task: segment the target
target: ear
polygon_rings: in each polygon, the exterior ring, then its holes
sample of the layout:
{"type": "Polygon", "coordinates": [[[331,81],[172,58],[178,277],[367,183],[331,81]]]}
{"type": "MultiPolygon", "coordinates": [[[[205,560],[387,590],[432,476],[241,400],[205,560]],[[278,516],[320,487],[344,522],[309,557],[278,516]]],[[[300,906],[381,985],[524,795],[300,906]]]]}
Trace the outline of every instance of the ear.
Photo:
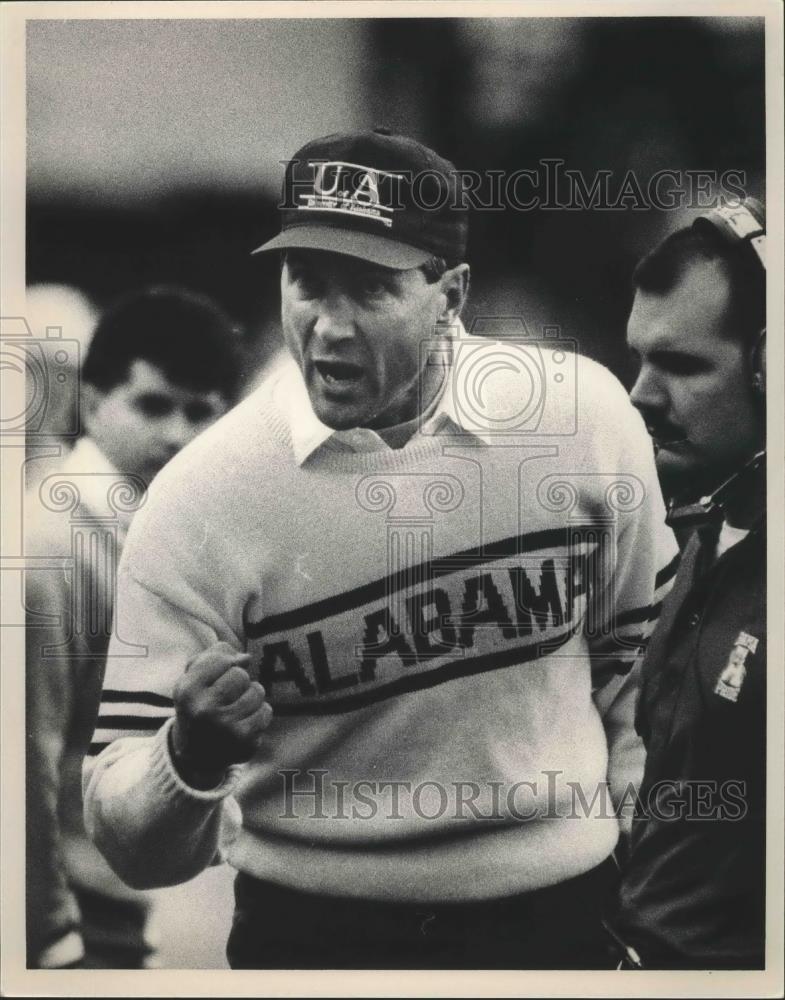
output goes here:
{"type": "Polygon", "coordinates": [[[440,280],[440,290],[444,298],[443,309],[439,316],[438,322],[449,325],[454,324],[459,317],[466,300],[469,286],[470,271],[468,263],[462,263],[444,272],[440,280]]]}

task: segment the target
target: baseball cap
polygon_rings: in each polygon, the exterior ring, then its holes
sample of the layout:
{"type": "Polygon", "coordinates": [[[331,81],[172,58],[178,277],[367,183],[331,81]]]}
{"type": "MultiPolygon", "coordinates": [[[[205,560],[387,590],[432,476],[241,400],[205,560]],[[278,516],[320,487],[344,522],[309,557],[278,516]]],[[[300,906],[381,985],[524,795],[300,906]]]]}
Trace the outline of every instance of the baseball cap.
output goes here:
{"type": "Polygon", "coordinates": [[[464,260],[468,229],[468,218],[454,165],[418,141],[379,128],[369,131],[334,134],[306,143],[287,164],[283,184],[281,209],[282,232],[252,252],[289,249],[323,250],[352,256],[394,269],[407,269],[420,266],[435,255],[454,262],[464,260]]]}

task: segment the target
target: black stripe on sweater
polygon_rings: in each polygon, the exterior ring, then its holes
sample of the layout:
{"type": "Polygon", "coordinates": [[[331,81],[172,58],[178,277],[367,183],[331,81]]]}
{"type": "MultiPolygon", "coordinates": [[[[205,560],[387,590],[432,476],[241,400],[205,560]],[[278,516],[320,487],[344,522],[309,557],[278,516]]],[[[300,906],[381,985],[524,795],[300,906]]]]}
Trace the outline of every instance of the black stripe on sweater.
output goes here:
{"type": "Polygon", "coordinates": [[[174,704],[171,698],[156,693],[143,691],[124,691],[112,689],[106,689],[102,692],[101,699],[102,703],[117,703],[142,704],[159,707],[171,708],[174,704]]]}
{"type": "Polygon", "coordinates": [[[618,654],[629,653],[634,650],[639,650],[646,645],[648,639],[643,633],[636,633],[622,637],[614,635],[607,636],[598,642],[593,642],[590,638],[590,657],[599,659],[618,654]]]}
{"type": "Polygon", "coordinates": [[[673,578],[676,574],[680,561],[680,553],[677,553],[669,564],[657,573],[655,580],[655,590],[658,589],[673,578]]]}
{"type": "Polygon", "coordinates": [[[409,567],[369,583],[298,608],[267,617],[257,622],[245,622],[245,632],[247,639],[255,639],[305,626],[389,597],[394,593],[418,583],[423,584],[466,569],[479,568],[487,563],[506,558],[513,558],[528,552],[559,547],[567,549],[571,540],[584,531],[596,530],[596,526],[589,524],[550,529],[511,537],[409,567]]]}
{"type": "Polygon", "coordinates": [[[109,729],[128,730],[137,730],[156,731],[171,716],[158,716],[154,717],[126,715],[111,715],[99,716],[96,723],[96,731],[109,729]]]}
{"type": "Polygon", "coordinates": [[[645,607],[630,610],[619,615],[613,619],[613,625],[617,628],[621,628],[633,624],[652,621],[658,619],[662,605],[662,601],[645,607]]]}

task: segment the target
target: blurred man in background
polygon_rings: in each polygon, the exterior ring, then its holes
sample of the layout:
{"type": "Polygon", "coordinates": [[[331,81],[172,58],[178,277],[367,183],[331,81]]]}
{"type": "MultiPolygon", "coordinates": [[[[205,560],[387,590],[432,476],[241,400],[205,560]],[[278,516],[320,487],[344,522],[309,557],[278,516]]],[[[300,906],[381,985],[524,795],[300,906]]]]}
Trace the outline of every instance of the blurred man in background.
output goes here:
{"type": "Polygon", "coordinates": [[[30,569],[26,580],[27,636],[26,693],[27,768],[27,925],[28,967],[42,967],[141,968],[152,950],[145,931],[151,901],[143,894],[129,889],[115,876],[85,834],[82,820],[81,761],[88,747],[99,702],[112,610],[116,565],[133,510],[144,502],[147,486],[165,462],[231,406],[237,384],[236,331],[229,319],[211,300],[185,291],[161,287],[148,289],[124,299],[106,313],[97,326],[82,367],[81,401],[83,434],[55,474],[48,475],[40,485],[40,502],[26,531],[26,552],[32,559],[63,560],[63,568],[30,569]]]}
{"type": "Polygon", "coordinates": [[[634,275],[636,292],[628,327],[628,343],[640,362],[640,373],[631,393],[652,434],[665,493],[671,497],[669,523],[690,533],[675,585],[665,604],[646,656],[638,726],[647,746],[647,762],[615,926],[630,965],[657,968],[762,968],[764,960],[766,669],[765,295],[765,212],[760,204],[749,198],[736,208],[723,207],[699,218],[692,227],[673,233],[638,265],[634,275]]]}

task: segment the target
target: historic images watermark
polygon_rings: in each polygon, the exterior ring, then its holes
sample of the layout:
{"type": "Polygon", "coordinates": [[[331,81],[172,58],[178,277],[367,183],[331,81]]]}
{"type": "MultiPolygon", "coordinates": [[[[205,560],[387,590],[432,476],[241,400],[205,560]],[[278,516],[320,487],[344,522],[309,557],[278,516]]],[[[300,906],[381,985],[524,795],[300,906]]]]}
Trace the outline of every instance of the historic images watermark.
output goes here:
{"type": "MultiPolygon", "coordinates": [[[[486,212],[549,210],[576,211],[625,211],[705,209],[724,202],[735,206],[746,196],[747,173],[741,169],[702,169],[680,170],[664,168],[647,175],[630,168],[622,174],[603,168],[590,173],[567,166],[565,159],[544,157],[530,167],[513,170],[492,169],[481,171],[457,168],[450,172],[450,185],[444,183],[444,174],[437,171],[385,171],[350,163],[315,160],[306,163],[313,171],[311,178],[293,176],[278,208],[348,212],[366,215],[389,227],[391,213],[404,208],[407,200],[423,211],[466,208],[486,212]]],[[[292,169],[301,163],[297,160],[282,160],[282,166],[292,169]]]]}
{"type": "Polygon", "coordinates": [[[295,769],[279,769],[282,820],[404,821],[408,818],[429,821],[481,821],[512,822],[641,816],[664,822],[687,821],[740,821],[747,815],[746,784],[743,780],[659,781],[644,791],[631,784],[613,798],[607,781],[588,786],[579,781],[565,779],[562,769],[543,769],[532,781],[422,780],[369,779],[347,780],[330,778],[327,768],[295,769]]]}

